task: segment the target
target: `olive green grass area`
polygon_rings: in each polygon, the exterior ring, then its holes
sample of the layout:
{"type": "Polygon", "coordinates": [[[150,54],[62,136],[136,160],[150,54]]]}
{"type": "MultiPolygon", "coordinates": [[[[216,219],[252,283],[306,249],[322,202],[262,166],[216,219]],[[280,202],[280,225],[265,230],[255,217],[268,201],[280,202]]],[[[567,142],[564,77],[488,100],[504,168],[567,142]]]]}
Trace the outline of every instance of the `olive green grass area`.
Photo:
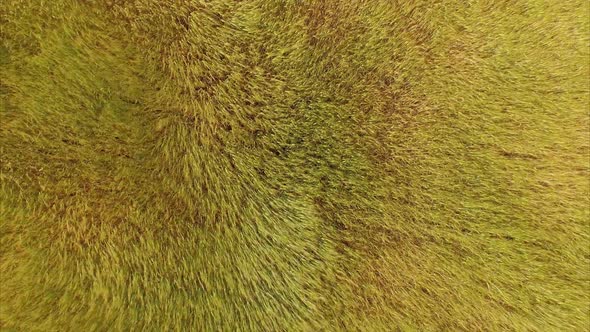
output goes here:
{"type": "Polygon", "coordinates": [[[0,9],[0,331],[589,331],[590,321],[590,2],[583,0],[428,0],[281,0],[106,0],[3,0],[0,9]]]}

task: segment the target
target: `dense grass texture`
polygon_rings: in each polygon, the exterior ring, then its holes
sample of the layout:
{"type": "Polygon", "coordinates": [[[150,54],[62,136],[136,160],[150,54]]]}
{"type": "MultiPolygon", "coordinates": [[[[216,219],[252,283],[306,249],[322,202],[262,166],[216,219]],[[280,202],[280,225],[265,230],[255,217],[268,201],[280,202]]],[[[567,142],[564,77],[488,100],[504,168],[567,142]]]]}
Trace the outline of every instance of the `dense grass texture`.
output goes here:
{"type": "Polygon", "coordinates": [[[5,331],[398,331],[589,331],[590,325],[590,3],[586,0],[348,0],[105,0],[4,0],[1,5],[0,90],[0,330],[5,331]]]}

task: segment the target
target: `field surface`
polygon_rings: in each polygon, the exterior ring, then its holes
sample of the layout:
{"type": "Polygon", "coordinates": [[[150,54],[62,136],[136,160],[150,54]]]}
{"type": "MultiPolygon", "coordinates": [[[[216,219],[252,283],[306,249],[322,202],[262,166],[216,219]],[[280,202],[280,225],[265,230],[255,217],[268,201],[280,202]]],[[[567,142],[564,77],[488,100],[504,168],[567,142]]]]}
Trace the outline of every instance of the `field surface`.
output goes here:
{"type": "Polygon", "coordinates": [[[396,0],[201,0],[3,0],[0,13],[0,331],[590,331],[590,3],[586,0],[474,0],[470,1],[396,0]]]}

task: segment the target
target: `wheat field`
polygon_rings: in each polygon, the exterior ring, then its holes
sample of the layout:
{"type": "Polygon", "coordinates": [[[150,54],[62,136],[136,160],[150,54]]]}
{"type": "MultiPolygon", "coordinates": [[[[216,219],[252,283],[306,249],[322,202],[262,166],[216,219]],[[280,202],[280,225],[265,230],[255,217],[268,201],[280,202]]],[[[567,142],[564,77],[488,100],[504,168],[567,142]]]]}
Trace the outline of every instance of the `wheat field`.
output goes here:
{"type": "Polygon", "coordinates": [[[339,0],[51,0],[3,0],[0,9],[0,331],[590,331],[590,3],[586,0],[339,0]]]}

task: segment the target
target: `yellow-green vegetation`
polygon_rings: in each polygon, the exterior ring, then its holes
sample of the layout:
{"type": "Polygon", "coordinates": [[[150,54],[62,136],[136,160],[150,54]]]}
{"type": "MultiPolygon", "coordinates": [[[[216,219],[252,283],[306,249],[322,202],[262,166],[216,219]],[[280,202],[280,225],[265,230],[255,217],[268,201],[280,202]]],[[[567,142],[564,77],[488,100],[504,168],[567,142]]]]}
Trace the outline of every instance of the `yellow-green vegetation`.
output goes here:
{"type": "Polygon", "coordinates": [[[329,331],[448,330],[585,331],[590,327],[590,3],[586,0],[475,0],[471,1],[315,0],[127,0],[3,0],[1,9],[0,208],[0,329],[8,331],[329,331]]]}

